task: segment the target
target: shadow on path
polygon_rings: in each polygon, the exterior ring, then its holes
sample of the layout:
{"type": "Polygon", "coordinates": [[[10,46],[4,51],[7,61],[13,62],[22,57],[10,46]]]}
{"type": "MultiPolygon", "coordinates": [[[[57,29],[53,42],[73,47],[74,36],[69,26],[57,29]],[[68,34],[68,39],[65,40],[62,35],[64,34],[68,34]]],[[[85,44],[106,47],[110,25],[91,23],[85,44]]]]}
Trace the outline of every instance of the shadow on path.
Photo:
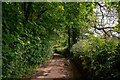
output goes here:
{"type": "Polygon", "coordinates": [[[70,76],[69,75],[71,71],[70,72],[71,69],[69,65],[69,61],[65,59],[62,55],[54,53],[53,55],[53,59],[49,61],[48,62],[48,63],[42,65],[41,68],[36,69],[38,70],[33,71],[33,74],[28,76],[23,79],[25,80],[68,80],[68,79],[70,76]]]}

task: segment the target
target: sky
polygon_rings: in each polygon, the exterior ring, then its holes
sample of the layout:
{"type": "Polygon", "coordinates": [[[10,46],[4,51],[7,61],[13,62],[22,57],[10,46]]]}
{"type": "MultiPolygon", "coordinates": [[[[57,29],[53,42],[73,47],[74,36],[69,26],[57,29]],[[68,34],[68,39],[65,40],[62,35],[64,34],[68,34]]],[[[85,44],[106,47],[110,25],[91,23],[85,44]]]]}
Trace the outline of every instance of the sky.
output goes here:
{"type": "MultiPolygon", "coordinates": [[[[117,25],[118,23],[118,18],[117,15],[118,17],[117,10],[114,8],[111,9],[113,10],[110,10],[105,7],[101,7],[101,8],[100,10],[100,6],[97,6],[93,11],[96,13],[97,17],[97,22],[99,22],[95,25],[99,28],[106,27],[113,27],[117,25]],[[104,16],[102,16],[103,13],[104,16]],[[102,11],[102,12],[101,13],[101,11],[102,11]],[[99,25],[98,26],[98,24],[99,24],[99,25]]],[[[112,34],[118,37],[120,37],[120,33],[119,35],[117,32],[112,32],[112,34]]],[[[100,34],[98,34],[93,30],[96,28],[92,28],[91,31],[93,31],[96,37],[97,36],[100,34]]],[[[101,30],[95,30],[102,35],[103,35],[103,31],[101,30]]],[[[104,30],[106,31],[112,30],[115,28],[108,28],[106,29],[104,30]]],[[[104,4],[100,3],[102,6],[104,6],[104,4]]]]}

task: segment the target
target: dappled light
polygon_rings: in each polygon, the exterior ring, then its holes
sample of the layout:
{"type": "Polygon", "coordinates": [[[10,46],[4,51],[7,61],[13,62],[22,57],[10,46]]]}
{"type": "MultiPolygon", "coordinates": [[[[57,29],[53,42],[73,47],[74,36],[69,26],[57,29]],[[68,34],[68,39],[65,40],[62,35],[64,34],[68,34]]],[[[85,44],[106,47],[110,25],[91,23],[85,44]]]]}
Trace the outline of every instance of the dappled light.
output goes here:
{"type": "Polygon", "coordinates": [[[29,79],[45,79],[43,78],[47,79],[51,78],[51,80],[53,80],[57,78],[63,79],[67,79],[69,75],[68,76],[69,73],[68,68],[69,70],[70,65],[69,67],[69,62],[66,62],[68,61],[64,58],[60,56],[62,55],[54,53],[53,56],[54,58],[46,63],[47,64],[43,64],[39,69],[35,70],[34,74],[31,75],[33,76],[29,75],[31,76],[26,76],[24,79],[24,80],[29,79]]]}
{"type": "Polygon", "coordinates": [[[57,2],[59,3],[51,2],[3,2],[2,5],[2,63],[2,74],[1,76],[3,80],[18,80],[16,79],[25,80],[120,80],[120,66],[119,68],[120,62],[120,15],[119,17],[120,11],[120,2],[65,2],[57,2]]]}

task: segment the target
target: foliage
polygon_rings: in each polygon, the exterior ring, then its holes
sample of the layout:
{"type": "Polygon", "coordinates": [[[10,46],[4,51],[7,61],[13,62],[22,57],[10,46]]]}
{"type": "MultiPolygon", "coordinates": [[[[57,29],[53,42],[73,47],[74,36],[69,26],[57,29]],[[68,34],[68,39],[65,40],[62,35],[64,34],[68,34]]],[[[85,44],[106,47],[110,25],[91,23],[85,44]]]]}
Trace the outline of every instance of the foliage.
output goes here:
{"type": "MultiPolygon", "coordinates": [[[[120,43],[118,39],[114,36],[115,37],[107,37],[104,40],[104,36],[99,37],[99,36],[94,37],[94,32],[96,31],[91,31],[94,27],[98,27],[96,25],[96,23],[97,25],[95,12],[92,10],[96,8],[97,4],[96,2],[92,2],[84,3],[86,2],[79,3],[81,2],[75,3],[76,2],[70,3],[43,3],[45,2],[36,3],[32,2],[28,3],[26,2],[22,3],[18,3],[4,2],[2,6],[3,17],[2,18],[2,32],[3,39],[2,41],[3,49],[2,54],[3,52],[3,78],[11,78],[21,77],[34,69],[35,68],[40,64],[42,64],[52,57],[50,53],[52,53],[54,49],[55,50],[56,50],[64,55],[68,55],[66,56],[70,58],[68,59],[73,59],[77,61],[77,65],[83,66],[83,70],[87,70],[88,71],[84,74],[88,74],[88,78],[91,79],[102,79],[119,78],[120,74],[120,70],[119,67],[117,67],[120,62],[120,43]]],[[[117,6],[117,8],[118,14],[120,9],[118,6],[119,3],[103,3],[110,6],[106,7],[112,9],[112,6],[117,6]]],[[[119,24],[114,27],[115,30],[119,32],[119,24]]],[[[119,20],[119,15],[118,18],[119,20]]]]}
{"type": "Polygon", "coordinates": [[[119,48],[118,41],[115,41],[111,40],[107,41],[104,39],[96,37],[93,37],[89,38],[89,40],[82,40],[77,43],[73,45],[72,50],[72,51],[74,54],[74,56],[79,56],[78,58],[82,60],[82,65],[84,66],[83,69],[87,69],[89,73],[89,75],[91,78],[92,79],[103,79],[107,80],[113,78],[119,78],[119,74],[120,74],[119,70],[120,70],[116,65],[120,63],[119,61],[119,57],[120,59],[118,48],[119,48]]]}
{"type": "MultiPolygon", "coordinates": [[[[23,14],[24,12],[21,7],[22,4],[23,6],[23,3],[3,3],[3,10],[2,8],[3,16],[2,18],[3,22],[3,36],[3,42],[2,40],[3,49],[2,54],[3,52],[3,78],[19,78],[26,74],[27,73],[31,71],[40,64],[42,64],[48,60],[49,58],[50,60],[50,54],[48,53],[51,53],[51,46],[49,42],[50,38],[48,34],[50,33],[46,31],[48,30],[43,26],[45,25],[37,25],[36,21],[35,20],[34,21],[35,17],[31,18],[33,19],[32,21],[28,19],[28,23],[26,20],[23,14]]],[[[33,3],[33,7],[36,7],[37,5],[37,3],[35,6],[33,3]]],[[[39,8],[37,10],[39,13],[39,8]]],[[[38,5],[42,5],[41,3],[38,5]]],[[[32,15],[31,13],[30,16],[32,15]]]]}

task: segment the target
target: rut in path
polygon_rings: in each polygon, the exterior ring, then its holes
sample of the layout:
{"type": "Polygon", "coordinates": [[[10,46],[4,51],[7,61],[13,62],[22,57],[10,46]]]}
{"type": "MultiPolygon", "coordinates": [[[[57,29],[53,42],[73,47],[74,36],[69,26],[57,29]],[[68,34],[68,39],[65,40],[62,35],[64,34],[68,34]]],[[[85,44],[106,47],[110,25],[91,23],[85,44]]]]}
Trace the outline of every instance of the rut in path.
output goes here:
{"type": "Polygon", "coordinates": [[[49,80],[47,79],[52,80],[56,80],[60,79],[58,80],[65,79],[65,80],[71,77],[69,75],[71,71],[69,70],[71,70],[69,65],[69,61],[64,58],[59,54],[54,53],[53,55],[53,59],[49,61],[47,61],[49,62],[45,64],[40,68],[33,72],[33,74],[27,77],[25,77],[27,78],[23,80],[49,80]]]}

